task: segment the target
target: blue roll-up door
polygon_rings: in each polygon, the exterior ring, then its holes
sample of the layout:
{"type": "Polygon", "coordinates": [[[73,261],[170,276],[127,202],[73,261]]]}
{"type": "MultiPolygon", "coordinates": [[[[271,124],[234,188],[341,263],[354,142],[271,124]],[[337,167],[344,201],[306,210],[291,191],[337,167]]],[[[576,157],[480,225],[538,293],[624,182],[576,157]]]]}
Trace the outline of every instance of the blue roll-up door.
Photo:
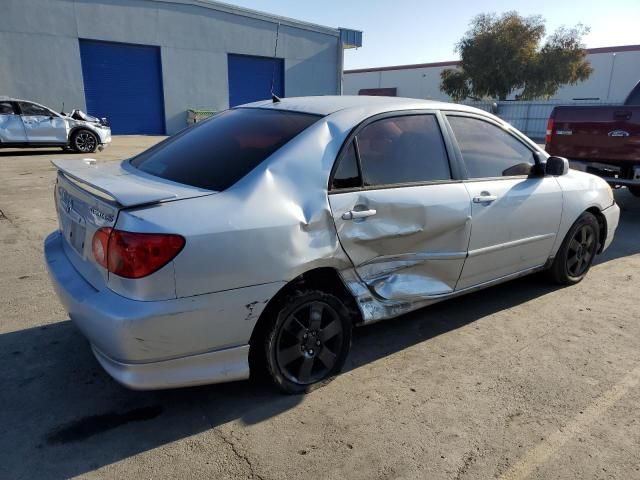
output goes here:
{"type": "Polygon", "coordinates": [[[98,117],[107,117],[113,134],[165,134],[164,107],[160,51],[158,47],[86,40],[80,40],[80,50],[87,110],[89,114],[98,117]]]}
{"type": "Polygon", "coordinates": [[[271,98],[271,89],[273,81],[273,93],[280,97],[284,97],[284,64],[283,59],[275,58],[228,54],[229,106],[233,107],[242,104],[271,98]]]}

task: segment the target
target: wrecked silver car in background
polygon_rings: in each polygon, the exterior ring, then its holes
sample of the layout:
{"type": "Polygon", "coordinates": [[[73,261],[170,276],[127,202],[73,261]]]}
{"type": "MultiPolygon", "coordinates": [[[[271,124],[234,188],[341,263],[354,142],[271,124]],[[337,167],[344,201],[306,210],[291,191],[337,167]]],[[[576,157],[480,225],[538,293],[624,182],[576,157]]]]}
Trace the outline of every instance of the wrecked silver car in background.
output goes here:
{"type": "Polygon", "coordinates": [[[539,147],[497,117],[467,106],[417,100],[375,97],[302,97],[249,104],[223,112],[158,144],[130,160],[102,163],[67,160],[53,161],[58,170],[55,199],[60,228],[45,240],[45,258],[55,289],[71,318],[90,341],[98,361],[116,380],[134,389],[156,389],[238,380],[264,369],[285,392],[304,392],[340,371],[349,352],[352,327],[396,316],[423,306],[546,268],[559,283],[578,283],[587,273],[594,257],[611,243],[620,213],[608,184],[593,175],[568,170],[566,159],[548,156],[539,147]]]}
{"type": "Polygon", "coordinates": [[[80,110],[73,110],[70,114],[58,113],[42,105],[33,102],[5,97],[0,97],[0,148],[7,148],[60,147],[74,150],[80,153],[90,153],[102,148],[111,142],[111,130],[106,119],[99,119],[86,114],[80,110]]]}

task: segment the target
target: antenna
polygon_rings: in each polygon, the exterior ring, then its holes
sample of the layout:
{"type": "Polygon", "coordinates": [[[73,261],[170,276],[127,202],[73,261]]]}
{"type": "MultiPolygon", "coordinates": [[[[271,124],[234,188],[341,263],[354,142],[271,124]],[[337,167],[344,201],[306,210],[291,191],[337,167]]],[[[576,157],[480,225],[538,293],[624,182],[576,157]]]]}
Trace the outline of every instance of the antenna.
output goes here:
{"type": "MultiPolygon", "coordinates": [[[[280,102],[281,100],[274,92],[276,62],[274,62],[272,74],[271,87],[271,97],[273,102],[276,103],[280,102]]],[[[279,36],[280,22],[277,23],[275,44],[274,53],[274,59],[277,59],[277,49],[279,36]]]]}

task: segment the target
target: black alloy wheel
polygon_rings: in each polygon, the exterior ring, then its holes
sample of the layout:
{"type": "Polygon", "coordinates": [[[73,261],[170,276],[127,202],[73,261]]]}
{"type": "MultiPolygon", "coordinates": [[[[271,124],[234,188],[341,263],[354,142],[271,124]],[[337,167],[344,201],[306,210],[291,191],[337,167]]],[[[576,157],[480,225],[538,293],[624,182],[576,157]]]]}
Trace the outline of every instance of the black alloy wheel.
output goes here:
{"type": "Polygon", "coordinates": [[[267,361],[270,374],[277,385],[287,393],[302,393],[307,391],[313,386],[324,382],[340,371],[345,361],[350,347],[351,337],[351,322],[346,308],[340,299],[332,295],[318,291],[299,293],[280,310],[275,323],[266,340],[267,361]]]}

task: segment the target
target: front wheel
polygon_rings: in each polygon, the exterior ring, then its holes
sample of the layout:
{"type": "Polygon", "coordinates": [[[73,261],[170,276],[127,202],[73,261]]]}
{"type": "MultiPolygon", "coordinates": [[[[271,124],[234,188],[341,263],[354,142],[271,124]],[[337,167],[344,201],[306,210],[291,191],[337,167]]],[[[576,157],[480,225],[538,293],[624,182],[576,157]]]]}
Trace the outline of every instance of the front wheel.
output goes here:
{"type": "Polygon", "coordinates": [[[86,129],[82,129],[75,132],[72,137],[71,142],[71,146],[76,152],[81,153],[93,153],[97,149],[98,145],[98,139],[96,135],[92,132],[86,129]]]}
{"type": "Polygon", "coordinates": [[[575,284],[579,282],[585,277],[591,266],[597,251],[599,243],[599,224],[597,219],[592,213],[584,212],[573,225],[567,234],[554,260],[551,270],[552,277],[558,283],[566,285],[575,284]]]}
{"type": "Polygon", "coordinates": [[[319,385],[326,383],[342,369],[350,349],[352,327],[348,311],[343,302],[336,296],[319,291],[307,291],[297,293],[288,299],[278,313],[274,323],[266,335],[265,350],[268,370],[275,384],[286,393],[304,393],[319,385]]]}

